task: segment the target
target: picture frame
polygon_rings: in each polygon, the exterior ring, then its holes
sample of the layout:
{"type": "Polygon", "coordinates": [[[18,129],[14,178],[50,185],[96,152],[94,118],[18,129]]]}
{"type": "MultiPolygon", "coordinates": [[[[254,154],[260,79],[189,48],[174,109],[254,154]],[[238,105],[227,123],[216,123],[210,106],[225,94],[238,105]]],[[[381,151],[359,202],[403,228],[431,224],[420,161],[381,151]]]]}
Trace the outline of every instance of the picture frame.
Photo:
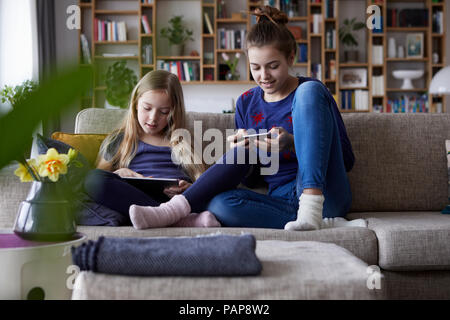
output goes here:
{"type": "Polygon", "coordinates": [[[367,85],[367,69],[365,68],[345,68],[340,70],[340,86],[342,87],[349,88],[353,88],[366,87],[367,85]]]}
{"type": "Polygon", "coordinates": [[[406,35],[406,57],[409,58],[423,58],[424,48],[424,37],[423,33],[411,33],[406,35]]]}

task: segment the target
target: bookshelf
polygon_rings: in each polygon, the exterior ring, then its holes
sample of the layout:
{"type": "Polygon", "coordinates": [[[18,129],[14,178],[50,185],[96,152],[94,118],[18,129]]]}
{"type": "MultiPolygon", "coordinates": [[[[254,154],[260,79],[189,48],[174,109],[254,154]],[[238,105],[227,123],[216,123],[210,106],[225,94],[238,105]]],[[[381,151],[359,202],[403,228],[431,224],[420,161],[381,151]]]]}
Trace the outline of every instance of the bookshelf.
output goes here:
{"type": "Polygon", "coordinates": [[[443,34],[445,27],[444,13],[445,9],[445,0],[368,0],[367,5],[375,4],[379,6],[383,17],[382,26],[382,32],[374,32],[369,29],[369,46],[368,50],[369,62],[369,89],[369,110],[377,112],[397,113],[414,112],[445,112],[445,97],[428,94],[428,89],[432,78],[445,64],[445,38],[443,34]],[[392,72],[401,69],[424,69],[424,77],[413,81],[415,89],[402,89],[402,82],[393,77],[392,72]],[[399,46],[402,46],[404,51],[408,50],[407,38],[411,34],[421,34],[423,38],[423,54],[419,57],[409,57],[406,52],[399,58],[399,46]],[[400,12],[407,10],[425,10],[427,22],[420,25],[420,19],[416,19],[416,25],[403,26],[407,22],[400,12]],[[381,46],[382,59],[374,62],[374,51],[377,46],[381,46]],[[443,12],[439,24],[443,29],[435,31],[436,12],[443,12]],[[396,49],[389,51],[391,38],[395,43],[396,49]],[[438,61],[433,61],[433,54],[438,54],[438,61]],[[377,77],[384,80],[380,83],[375,83],[377,77]]]}
{"type": "MultiPolygon", "coordinates": [[[[280,1],[274,3],[289,15],[288,27],[297,32],[298,56],[291,70],[291,74],[314,77],[322,81],[331,92],[342,112],[393,112],[390,102],[402,96],[426,94],[432,78],[445,64],[445,37],[436,27],[434,21],[438,12],[445,12],[445,0],[369,0],[364,1],[330,0],[298,0],[280,1]],[[367,19],[366,8],[373,4],[380,6],[382,17],[382,32],[365,28],[360,33],[359,41],[360,59],[355,62],[345,62],[343,46],[339,44],[338,31],[345,18],[354,17],[363,22],[367,19]],[[423,56],[414,58],[406,57],[388,57],[389,38],[396,37],[398,46],[406,34],[423,33],[423,56]],[[388,25],[387,16],[391,9],[410,8],[428,8],[428,24],[424,26],[412,26],[388,25]],[[401,68],[412,68],[422,66],[425,72],[424,78],[412,82],[418,87],[414,89],[401,89],[401,81],[392,78],[392,71],[401,68]],[[356,85],[348,85],[340,79],[345,77],[352,79],[354,71],[362,72],[359,76],[365,80],[356,85]],[[348,101],[364,101],[368,101],[366,110],[345,107],[348,101]],[[433,59],[436,52],[439,59],[433,59]]],[[[167,19],[181,2],[174,0],[93,0],[86,2],[79,0],[82,28],[79,32],[79,63],[83,66],[89,63],[83,58],[82,33],[86,38],[91,58],[95,65],[95,87],[83,97],[82,107],[103,107],[105,87],[101,77],[108,66],[121,59],[126,59],[128,67],[134,70],[139,78],[150,71],[160,68],[168,68],[160,63],[179,63],[183,69],[186,64],[196,75],[181,81],[183,85],[194,84],[254,84],[242,45],[246,33],[257,20],[247,13],[260,6],[265,5],[270,1],[195,0],[196,5],[182,13],[186,17],[196,16],[188,25],[197,24],[194,34],[196,56],[185,55],[193,50],[188,50],[184,56],[172,56],[160,51],[159,29],[167,24],[167,19]],[[97,20],[125,21],[127,28],[127,40],[115,41],[99,40],[94,27],[97,20]],[[224,80],[225,69],[223,53],[232,58],[240,53],[237,69],[240,76],[238,80],[224,80]],[[151,32],[145,29],[142,23],[143,17],[147,19],[151,32]],[[235,39],[222,45],[223,37],[235,39]]],[[[430,112],[445,111],[445,97],[428,95],[427,100],[430,112]]],[[[443,31],[446,23],[442,17],[443,31]]]]}

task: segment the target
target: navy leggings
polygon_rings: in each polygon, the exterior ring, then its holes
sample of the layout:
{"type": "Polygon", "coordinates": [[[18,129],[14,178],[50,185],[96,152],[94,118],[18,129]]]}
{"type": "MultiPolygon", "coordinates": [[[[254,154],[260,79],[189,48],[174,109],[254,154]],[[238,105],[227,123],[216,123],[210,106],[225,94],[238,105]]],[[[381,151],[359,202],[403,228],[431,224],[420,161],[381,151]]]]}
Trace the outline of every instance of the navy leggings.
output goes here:
{"type": "MultiPolygon", "coordinates": [[[[84,188],[86,193],[96,202],[125,215],[128,216],[129,212],[129,207],[134,204],[144,206],[158,206],[162,201],[157,199],[124,181],[120,176],[111,172],[98,169],[95,169],[90,171],[86,178],[84,188]]],[[[235,188],[248,173],[252,165],[248,164],[228,164],[226,160],[227,154],[222,156],[222,163],[217,163],[212,166],[190,187],[183,194],[191,205],[191,212],[199,213],[207,209],[209,201],[215,196],[221,193],[235,188]]],[[[235,154],[231,158],[235,158],[238,148],[228,151],[235,154]]],[[[245,148],[244,153],[248,156],[248,152],[245,148]]]]}

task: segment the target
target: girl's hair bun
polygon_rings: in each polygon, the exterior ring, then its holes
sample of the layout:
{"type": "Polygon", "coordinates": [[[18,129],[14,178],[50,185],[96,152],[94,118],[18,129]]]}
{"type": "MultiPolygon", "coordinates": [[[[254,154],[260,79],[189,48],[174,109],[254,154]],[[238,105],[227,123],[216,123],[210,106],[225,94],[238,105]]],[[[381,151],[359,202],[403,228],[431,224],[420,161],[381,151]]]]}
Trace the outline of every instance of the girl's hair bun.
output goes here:
{"type": "Polygon", "coordinates": [[[255,10],[252,14],[256,16],[256,22],[259,23],[265,21],[269,21],[275,24],[285,25],[287,24],[289,20],[286,14],[276,8],[272,7],[266,5],[266,6],[261,7],[256,9],[255,10]]]}

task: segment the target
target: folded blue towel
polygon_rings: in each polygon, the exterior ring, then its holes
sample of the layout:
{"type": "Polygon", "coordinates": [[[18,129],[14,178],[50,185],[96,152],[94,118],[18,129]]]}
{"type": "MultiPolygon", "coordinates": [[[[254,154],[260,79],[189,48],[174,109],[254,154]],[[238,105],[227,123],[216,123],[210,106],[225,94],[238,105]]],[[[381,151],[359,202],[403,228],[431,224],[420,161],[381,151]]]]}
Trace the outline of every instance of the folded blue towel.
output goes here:
{"type": "Polygon", "coordinates": [[[257,275],[261,273],[262,266],[255,253],[256,241],[253,235],[248,234],[239,236],[225,235],[218,235],[194,237],[164,238],[106,238],[102,236],[96,241],[91,240],[77,247],[72,247],[72,257],[74,264],[78,265],[81,269],[101,273],[142,276],[240,276],[257,275]]]}

